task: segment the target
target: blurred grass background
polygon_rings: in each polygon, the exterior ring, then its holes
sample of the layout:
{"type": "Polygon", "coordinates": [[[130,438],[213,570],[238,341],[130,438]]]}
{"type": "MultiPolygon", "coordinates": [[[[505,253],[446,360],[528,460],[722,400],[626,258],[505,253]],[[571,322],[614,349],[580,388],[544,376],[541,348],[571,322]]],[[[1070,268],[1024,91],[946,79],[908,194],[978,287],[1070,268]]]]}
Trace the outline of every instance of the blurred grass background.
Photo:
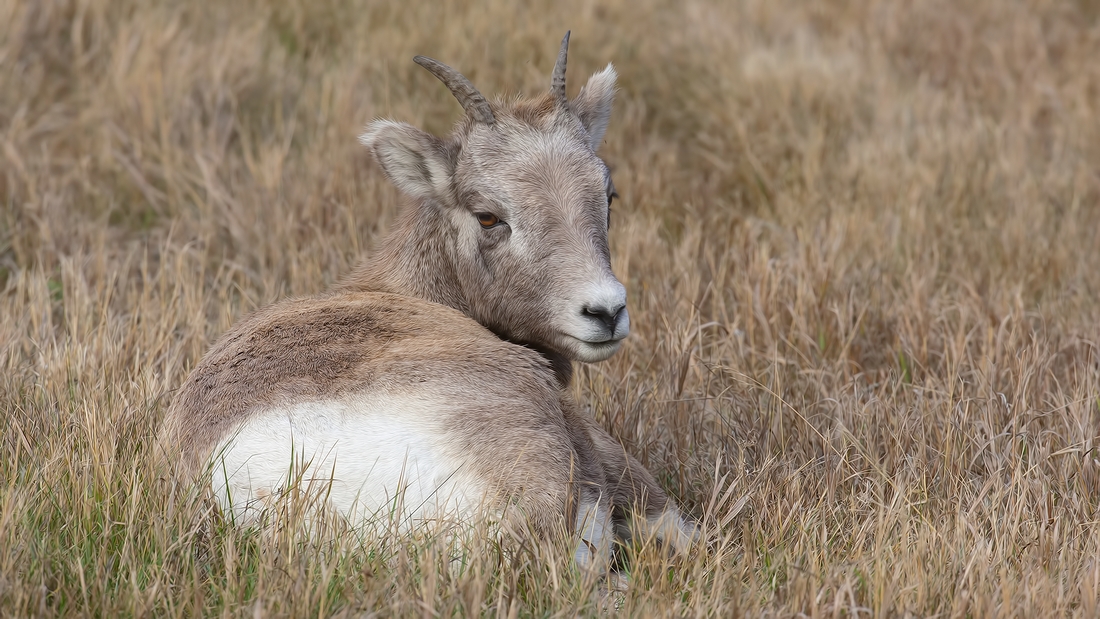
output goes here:
{"type": "Polygon", "coordinates": [[[1092,1],[1064,2],[601,0],[488,2],[0,0],[0,614],[7,616],[468,616],[569,616],[606,611],[607,597],[569,571],[567,553],[543,548],[512,564],[487,548],[463,575],[454,573],[432,539],[365,543],[346,531],[306,542],[287,534],[269,538],[228,528],[201,497],[163,490],[144,464],[166,402],[211,341],[244,313],[281,297],[321,292],[370,251],[401,202],[354,138],[373,117],[395,118],[444,134],[461,113],[448,91],[410,60],[418,52],[452,64],[488,95],[543,92],[562,32],[572,28],[569,92],[610,60],[620,73],[620,92],[603,151],[619,193],[611,231],[615,270],[629,290],[633,333],[616,358],[580,371],[577,394],[713,535],[709,551],[679,563],[643,547],[633,559],[630,591],[615,600],[625,616],[1098,616],[1100,585],[1100,11],[1092,1]]]}

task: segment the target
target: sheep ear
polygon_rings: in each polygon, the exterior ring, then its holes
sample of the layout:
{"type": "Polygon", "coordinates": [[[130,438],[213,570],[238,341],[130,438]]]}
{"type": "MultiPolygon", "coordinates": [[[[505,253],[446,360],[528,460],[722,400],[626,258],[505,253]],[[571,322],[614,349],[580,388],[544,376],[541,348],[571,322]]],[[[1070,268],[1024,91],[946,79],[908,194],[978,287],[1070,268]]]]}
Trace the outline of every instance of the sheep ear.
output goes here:
{"type": "Polygon", "coordinates": [[[612,104],[616,88],[617,73],[610,63],[604,70],[593,75],[570,105],[571,109],[577,114],[589,135],[589,142],[594,152],[598,149],[603,140],[610,118],[612,104]]]}
{"type": "Polygon", "coordinates": [[[371,123],[359,139],[372,153],[386,175],[399,190],[414,198],[439,198],[448,195],[453,171],[453,162],[442,140],[408,124],[386,120],[378,120],[371,123]]]}

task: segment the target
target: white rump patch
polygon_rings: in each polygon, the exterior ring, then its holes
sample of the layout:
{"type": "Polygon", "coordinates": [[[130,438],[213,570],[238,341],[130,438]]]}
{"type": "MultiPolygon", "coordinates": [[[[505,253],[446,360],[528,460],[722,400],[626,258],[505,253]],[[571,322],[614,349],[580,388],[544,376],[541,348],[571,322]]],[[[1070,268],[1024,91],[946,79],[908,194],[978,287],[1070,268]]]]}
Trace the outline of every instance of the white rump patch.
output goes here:
{"type": "Polygon", "coordinates": [[[485,487],[466,471],[461,460],[448,456],[452,452],[439,428],[433,424],[431,411],[447,405],[422,397],[399,397],[376,395],[361,395],[343,400],[302,403],[268,410],[252,416],[234,435],[221,443],[215,451],[212,484],[217,500],[240,521],[249,522],[277,498],[308,496],[345,515],[354,524],[371,524],[406,532],[427,522],[467,520],[477,515],[484,502],[485,487]]]}

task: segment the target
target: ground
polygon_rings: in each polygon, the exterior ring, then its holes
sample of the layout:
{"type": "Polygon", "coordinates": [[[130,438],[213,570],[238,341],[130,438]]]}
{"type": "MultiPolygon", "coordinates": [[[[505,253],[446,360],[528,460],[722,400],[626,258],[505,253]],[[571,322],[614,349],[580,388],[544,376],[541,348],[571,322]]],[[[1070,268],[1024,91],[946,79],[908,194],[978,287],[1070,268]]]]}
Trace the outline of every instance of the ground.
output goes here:
{"type": "Polygon", "coordinates": [[[621,616],[1098,616],[1100,596],[1100,12],[1092,2],[600,0],[444,2],[0,0],[0,595],[3,616],[296,616],[570,616],[619,610],[621,616]],[[568,551],[547,546],[508,560],[482,547],[465,570],[454,570],[433,539],[365,543],[337,527],[312,538],[235,530],[200,496],[165,489],[148,465],[152,440],[171,395],[213,340],[245,312],[276,299],[321,291],[356,264],[391,222],[401,201],[355,139],[367,121],[384,116],[445,133],[461,112],[449,92],[410,59],[419,52],[453,64],[489,95],[545,91],[561,35],[572,28],[569,93],[611,61],[622,79],[604,149],[619,194],[610,229],[614,269],[628,289],[633,333],[614,359],[579,369],[575,392],[706,528],[711,544],[687,559],[670,559],[648,545],[628,551],[628,592],[611,597],[570,569],[568,551]]]}

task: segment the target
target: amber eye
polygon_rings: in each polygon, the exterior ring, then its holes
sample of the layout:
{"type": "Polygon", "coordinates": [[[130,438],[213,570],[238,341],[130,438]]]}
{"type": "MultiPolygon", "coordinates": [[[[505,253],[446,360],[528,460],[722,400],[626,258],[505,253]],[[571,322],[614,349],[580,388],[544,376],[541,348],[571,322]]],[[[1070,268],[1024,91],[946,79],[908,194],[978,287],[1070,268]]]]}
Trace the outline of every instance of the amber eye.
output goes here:
{"type": "Polygon", "coordinates": [[[490,213],[476,213],[475,215],[483,228],[491,228],[501,222],[498,217],[490,213]]]}

